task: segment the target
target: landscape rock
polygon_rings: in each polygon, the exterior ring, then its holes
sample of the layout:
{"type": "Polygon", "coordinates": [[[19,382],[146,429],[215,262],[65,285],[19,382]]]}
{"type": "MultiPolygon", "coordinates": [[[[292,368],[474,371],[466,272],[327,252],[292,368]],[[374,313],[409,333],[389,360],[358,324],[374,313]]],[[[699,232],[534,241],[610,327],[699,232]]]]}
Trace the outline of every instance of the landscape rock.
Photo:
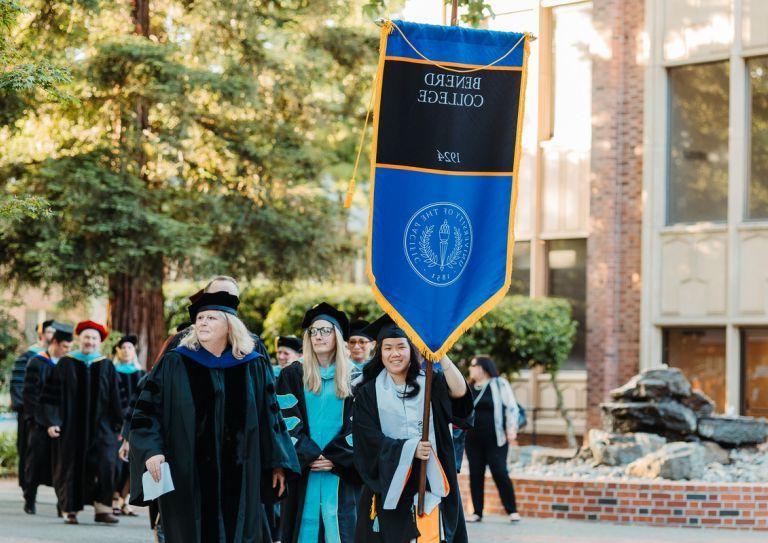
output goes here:
{"type": "Polygon", "coordinates": [[[716,416],[702,417],[698,420],[698,435],[702,437],[730,447],[737,446],[760,444],[766,441],[768,437],[768,421],[762,418],[714,415],[716,416]]]}
{"type": "Polygon", "coordinates": [[[659,449],[666,443],[666,439],[658,435],[645,433],[623,434],[612,434],[601,430],[593,429],[587,433],[584,447],[590,451],[590,457],[596,465],[618,466],[628,464],[659,449]]]}
{"type": "Polygon", "coordinates": [[[700,443],[705,447],[705,465],[713,464],[726,465],[731,463],[730,453],[718,444],[716,442],[708,441],[704,441],[700,443]]]}
{"type": "Polygon", "coordinates": [[[659,450],[632,463],[627,468],[627,474],[645,478],[662,478],[672,480],[699,479],[705,474],[705,447],[697,443],[674,442],[666,445],[659,450]]]}
{"type": "Polygon", "coordinates": [[[612,432],[617,433],[647,432],[679,439],[691,434],[695,434],[697,427],[697,419],[693,411],[687,407],[674,401],[668,400],[660,402],[618,402],[601,404],[605,429],[612,432]]]}
{"type": "Polygon", "coordinates": [[[710,415],[714,412],[715,406],[715,402],[705,394],[698,390],[693,390],[691,395],[680,399],[681,403],[692,410],[696,415],[698,417],[705,417],[710,415]]]}
{"type": "Polygon", "coordinates": [[[557,463],[571,461],[574,457],[574,451],[567,449],[543,449],[532,452],[531,464],[538,465],[548,465],[557,463]]]}
{"type": "Polygon", "coordinates": [[[679,369],[663,367],[647,370],[635,376],[624,385],[611,391],[610,395],[613,400],[654,400],[659,401],[669,398],[683,398],[691,395],[691,385],[684,375],[679,369]]]}

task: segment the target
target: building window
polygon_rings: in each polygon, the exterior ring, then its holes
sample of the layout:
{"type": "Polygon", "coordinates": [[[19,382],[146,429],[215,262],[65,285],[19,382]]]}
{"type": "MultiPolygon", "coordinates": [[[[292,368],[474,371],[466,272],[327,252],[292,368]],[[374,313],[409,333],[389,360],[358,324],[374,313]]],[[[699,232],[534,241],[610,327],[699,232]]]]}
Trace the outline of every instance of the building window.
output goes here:
{"type": "Polygon", "coordinates": [[[589,148],[591,144],[592,108],[592,56],[589,45],[594,38],[590,32],[593,27],[592,16],[592,2],[587,2],[556,7],[552,9],[553,32],[552,49],[553,82],[552,105],[552,137],[559,143],[573,149],[589,148]]]}
{"type": "Polygon", "coordinates": [[[511,285],[508,293],[514,295],[530,295],[530,274],[531,270],[530,249],[530,241],[515,242],[513,257],[513,268],[511,276],[511,285]]]}
{"type": "Polygon", "coordinates": [[[747,68],[749,79],[749,119],[750,131],[749,182],[747,198],[747,219],[768,219],[768,57],[751,58],[747,63],[747,68]]]}
{"type": "Polygon", "coordinates": [[[720,222],[727,219],[729,103],[729,62],[717,62],[704,64],[677,67],[669,69],[669,89],[670,93],[667,224],[707,221],[720,222]]]}
{"type": "Polygon", "coordinates": [[[570,239],[568,240],[555,240],[547,242],[547,290],[549,296],[565,298],[570,302],[573,312],[573,318],[579,323],[574,345],[568,360],[564,365],[564,369],[585,369],[586,335],[586,239],[570,239]]]}
{"type": "Polygon", "coordinates": [[[742,411],[744,415],[763,417],[768,416],[768,329],[746,329],[742,331],[742,361],[743,369],[742,374],[743,378],[742,389],[742,411]]]}
{"type": "Polygon", "coordinates": [[[726,399],[725,364],[725,328],[670,328],[664,330],[663,338],[664,342],[664,362],[671,367],[679,368],[686,376],[694,389],[699,389],[715,401],[717,412],[724,412],[726,399]]]}

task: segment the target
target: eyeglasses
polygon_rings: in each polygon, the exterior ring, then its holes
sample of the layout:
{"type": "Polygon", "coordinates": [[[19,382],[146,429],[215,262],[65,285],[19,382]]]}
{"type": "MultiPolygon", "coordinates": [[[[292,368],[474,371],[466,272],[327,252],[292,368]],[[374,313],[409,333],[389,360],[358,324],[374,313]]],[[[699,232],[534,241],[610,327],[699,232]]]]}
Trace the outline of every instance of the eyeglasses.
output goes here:
{"type": "Polygon", "coordinates": [[[356,346],[360,346],[363,347],[369,343],[371,341],[363,339],[358,339],[360,340],[349,340],[348,343],[350,347],[356,346]]]}
{"type": "Polygon", "coordinates": [[[318,335],[318,334],[322,337],[327,337],[331,335],[333,328],[331,327],[324,327],[320,328],[309,328],[309,333],[310,337],[314,337],[318,335]]]}

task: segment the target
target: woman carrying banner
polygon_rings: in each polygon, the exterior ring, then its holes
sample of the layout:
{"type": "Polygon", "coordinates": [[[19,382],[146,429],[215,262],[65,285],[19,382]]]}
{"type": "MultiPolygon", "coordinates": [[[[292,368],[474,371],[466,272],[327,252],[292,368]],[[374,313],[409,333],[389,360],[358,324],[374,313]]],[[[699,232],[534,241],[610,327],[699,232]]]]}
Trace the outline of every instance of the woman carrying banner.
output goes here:
{"type": "Polygon", "coordinates": [[[290,482],[287,499],[281,506],[281,535],[283,543],[346,543],[352,541],[356,522],[355,487],[359,485],[359,479],[353,465],[351,427],[352,394],[351,389],[351,364],[346,355],[344,344],[349,332],[349,321],[344,313],[324,302],[307,311],[303,321],[303,363],[296,362],[283,369],[278,380],[278,401],[295,447],[301,469],[301,479],[290,482]]]}
{"type": "Polygon", "coordinates": [[[165,538],[168,543],[270,541],[263,505],[284,493],[286,471],[298,473],[296,457],[277,404],[272,371],[268,360],[254,351],[254,340],[237,315],[238,297],[224,292],[213,292],[198,296],[189,310],[194,324],[177,347],[164,355],[146,379],[135,407],[129,439],[130,445],[132,505],[145,505],[142,477],[147,470],[155,481],[161,481],[163,465],[166,461],[175,490],[161,495],[159,502],[165,538]]]}
{"type": "Polygon", "coordinates": [[[517,512],[514,489],[508,475],[507,462],[508,446],[516,444],[517,434],[518,406],[509,382],[500,376],[492,359],[486,356],[475,356],[470,363],[470,379],[473,384],[473,392],[475,408],[475,423],[473,428],[467,432],[466,451],[469,466],[470,488],[474,513],[467,518],[467,522],[478,522],[482,520],[484,501],[484,487],[486,467],[489,467],[500,496],[502,503],[512,522],[517,522],[521,519],[517,512]]]}
{"type": "Polygon", "coordinates": [[[468,540],[455,469],[455,461],[450,424],[470,427],[473,411],[472,396],[462,375],[447,356],[440,360],[442,371],[434,373],[430,406],[429,441],[421,441],[425,391],[425,373],[420,368],[418,353],[403,331],[385,314],[366,330],[378,341],[374,355],[363,371],[363,381],[356,390],[353,423],[354,461],[365,485],[358,513],[358,523],[355,536],[355,542],[404,543],[414,541],[421,543],[464,543],[468,540]],[[423,517],[416,514],[421,461],[427,461],[427,489],[423,517]]]}

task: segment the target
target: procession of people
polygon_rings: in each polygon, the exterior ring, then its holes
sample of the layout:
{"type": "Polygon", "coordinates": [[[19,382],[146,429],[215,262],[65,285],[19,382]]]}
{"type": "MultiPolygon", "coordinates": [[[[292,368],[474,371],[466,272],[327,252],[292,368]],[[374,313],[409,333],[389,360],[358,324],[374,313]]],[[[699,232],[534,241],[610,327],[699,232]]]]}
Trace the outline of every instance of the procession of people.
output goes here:
{"type": "Polygon", "coordinates": [[[282,335],[275,339],[274,362],[258,334],[248,330],[239,315],[239,287],[233,278],[218,275],[189,299],[189,321],[168,338],[161,353],[148,353],[155,362],[148,373],[138,360],[139,337],[127,333],[113,346],[112,359],[102,354],[102,344],[110,333],[104,325],[87,319],[74,325],[49,320],[39,325],[39,342],[21,354],[14,368],[13,395],[19,423],[20,481],[26,514],[37,514],[36,497],[39,485],[54,486],[58,513],[66,524],[75,525],[85,505],[93,505],[96,523],[118,524],[121,516],[136,516],[132,506],[149,506],[151,526],[158,541],[174,542],[392,543],[467,542],[466,520],[482,520],[482,480],[486,465],[490,466],[506,509],[518,520],[503,458],[516,433],[517,406],[509,384],[499,378],[492,361],[482,356],[472,359],[469,384],[448,355],[435,364],[429,388],[425,360],[403,330],[386,313],[372,323],[354,319],[323,300],[305,311],[302,336],[282,335]],[[457,431],[468,432],[467,448],[475,512],[465,516],[457,480],[458,458],[452,437],[457,431]],[[426,397],[430,402],[428,439],[422,434],[426,397]],[[424,493],[418,492],[423,463],[424,493]],[[472,430],[476,412],[482,427],[472,430]]]}

